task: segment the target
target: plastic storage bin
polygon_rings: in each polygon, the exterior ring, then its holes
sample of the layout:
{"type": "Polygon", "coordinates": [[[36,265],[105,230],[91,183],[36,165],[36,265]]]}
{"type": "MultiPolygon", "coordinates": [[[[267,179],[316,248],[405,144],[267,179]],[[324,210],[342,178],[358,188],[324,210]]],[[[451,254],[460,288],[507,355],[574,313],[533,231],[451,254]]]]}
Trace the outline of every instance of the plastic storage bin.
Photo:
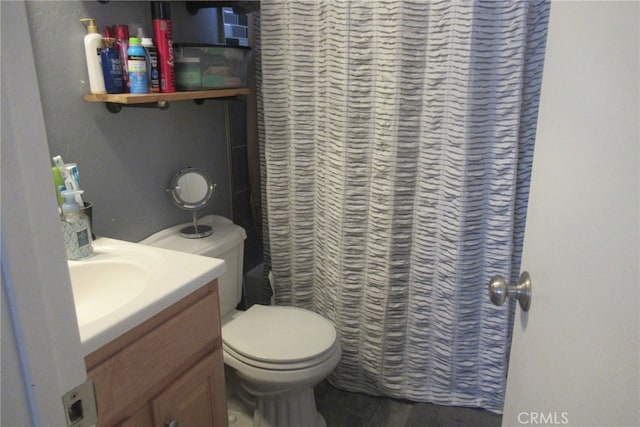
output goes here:
{"type": "Polygon", "coordinates": [[[250,48],[233,46],[205,44],[194,44],[183,43],[174,45],[176,82],[177,90],[182,91],[205,90],[212,89],[245,87],[247,83],[247,73],[251,52],[250,48]]]}

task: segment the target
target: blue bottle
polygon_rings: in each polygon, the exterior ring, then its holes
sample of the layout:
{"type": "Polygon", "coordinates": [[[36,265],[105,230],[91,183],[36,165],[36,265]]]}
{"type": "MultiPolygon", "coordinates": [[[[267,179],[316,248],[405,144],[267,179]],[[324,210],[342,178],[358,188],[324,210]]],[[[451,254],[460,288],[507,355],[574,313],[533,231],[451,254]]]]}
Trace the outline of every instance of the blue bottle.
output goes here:
{"type": "Polygon", "coordinates": [[[146,51],[141,45],[140,39],[136,37],[131,37],[129,40],[129,47],[127,51],[128,57],[128,73],[129,77],[130,93],[135,94],[147,94],[149,91],[146,63],[146,51]]]}
{"type": "Polygon", "coordinates": [[[124,92],[124,83],[121,58],[118,51],[114,48],[115,40],[114,38],[102,38],[103,47],[100,53],[105,86],[106,92],[109,94],[118,94],[124,92]]]}

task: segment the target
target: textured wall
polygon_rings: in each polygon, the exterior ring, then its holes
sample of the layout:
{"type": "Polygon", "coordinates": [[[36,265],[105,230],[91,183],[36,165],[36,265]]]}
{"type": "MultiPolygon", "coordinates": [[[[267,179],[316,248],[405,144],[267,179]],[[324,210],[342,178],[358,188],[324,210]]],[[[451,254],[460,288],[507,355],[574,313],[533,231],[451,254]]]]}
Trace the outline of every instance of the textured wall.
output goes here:
{"type": "MultiPolygon", "coordinates": [[[[142,108],[126,108],[117,114],[109,113],[103,104],[83,102],[82,95],[89,92],[83,45],[85,28],[78,20],[83,17],[95,17],[102,33],[105,25],[141,23],[147,35],[151,35],[150,2],[114,1],[104,4],[93,1],[79,2],[59,1],[32,2],[27,5],[48,141],[51,155],[60,154],[66,162],[78,162],[86,200],[94,202],[93,218],[95,234],[130,241],[138,241],[158,230],[190,219],[190,213],[176,208],[170,201],[165,191],[173,175],[182,168],[192,166],[204,169],[218,185],[215,197],[201,213],[215,213],[231,217],[231,203],[227,149],[225,136],[224,101],[207,101],[200,106],[191,101],[173,102],[167,111],[142,108]]],[[[217,41],[216,9],[202,10],[194,17],[187,14],[183,2],[171,2],[174,42],[202,42],[213,43],[217,41]]]]}

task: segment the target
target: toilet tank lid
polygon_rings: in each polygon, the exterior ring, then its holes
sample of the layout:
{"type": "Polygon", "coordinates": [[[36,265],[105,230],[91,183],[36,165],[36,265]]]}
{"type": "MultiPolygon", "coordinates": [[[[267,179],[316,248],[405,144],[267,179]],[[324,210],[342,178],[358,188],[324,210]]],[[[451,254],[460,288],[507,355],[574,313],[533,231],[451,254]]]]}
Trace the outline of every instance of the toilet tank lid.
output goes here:
{"type": "Polygon", "coordinates": [[[150,236],[140,242],[142,244],[204,256],[219,257],[227,251],[236,246],[241,245],[246,238],[246,231],[241,227],[235,224],[227,218],[217,215],[208,215],[198,219],[198,225],[208,225],[212,227],[213,231],[213,235],[199,239],[193,239],[185,238],[180,235],[180,230],[187,226],[192,225],[192,223],[185,223],[176,225],[157,232],[150,236]]]}

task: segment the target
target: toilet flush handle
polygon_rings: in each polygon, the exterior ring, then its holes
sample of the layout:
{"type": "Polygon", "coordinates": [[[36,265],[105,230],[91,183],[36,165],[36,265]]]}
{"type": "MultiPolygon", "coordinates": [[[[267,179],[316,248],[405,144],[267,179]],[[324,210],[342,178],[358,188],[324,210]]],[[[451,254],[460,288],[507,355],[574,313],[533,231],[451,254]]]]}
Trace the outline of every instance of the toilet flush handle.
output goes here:
{"type": "Polygon", "coordinates": [[[520,307],[525,312],[529,310],[531,303],[531,279],[529,273],[525,271],[521,273],[521,274],[517,285],[508,285],[505,279],[500,276],[493,276],[490,281],[489,286],[489,295],[490,299],[494,304],[499,306],[503,304],[506,298],[510,297],[518,300],[520,307]]]}
{"type": "Polygon", "coordinates": [[[179,422],[177,419],[173,419],[166,422],[165,425],[167,427],[179,427],[179,422]]]}

